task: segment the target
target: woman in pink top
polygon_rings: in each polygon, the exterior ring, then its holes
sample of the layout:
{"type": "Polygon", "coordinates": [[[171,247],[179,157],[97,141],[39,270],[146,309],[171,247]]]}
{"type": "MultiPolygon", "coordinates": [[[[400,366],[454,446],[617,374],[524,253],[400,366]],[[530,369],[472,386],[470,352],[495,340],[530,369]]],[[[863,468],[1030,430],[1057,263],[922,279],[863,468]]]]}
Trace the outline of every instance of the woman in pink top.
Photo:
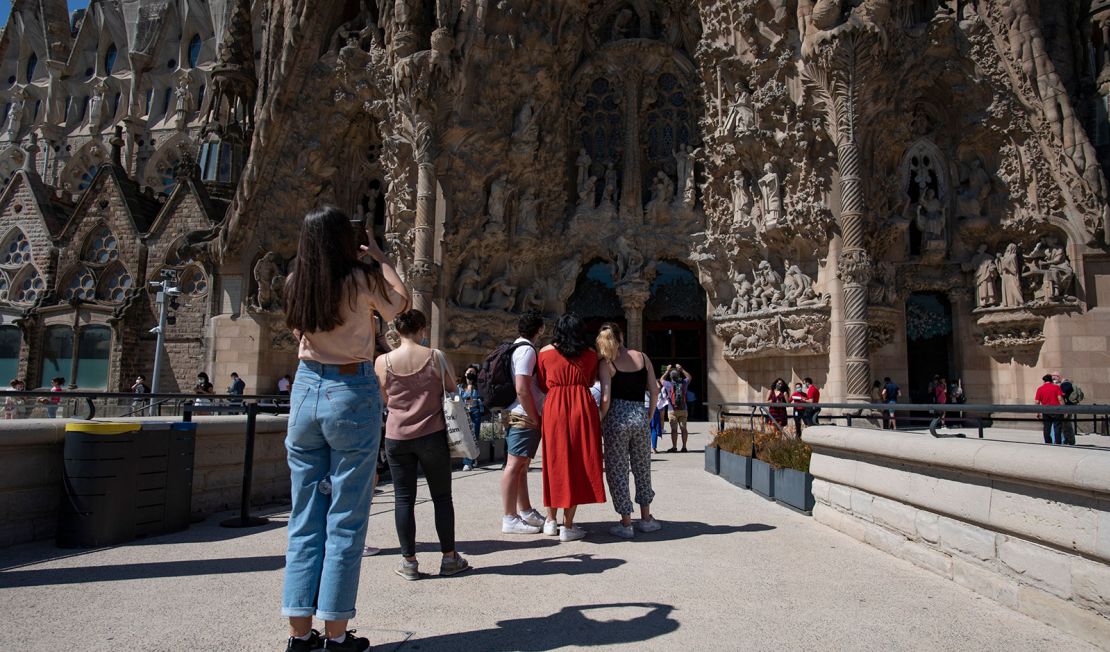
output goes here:
{"type": "Polygon", "coordinates": [[[297,255],[284,291],[287,325],[300,340],[299,365],[292,388],[286,447],[291,476],[291,496],[282,611],[291,624],[287,652],[306,652],[319,650],[363,652],[370,642],[345,630],[354,613],[374,474],[381,437],[381,393],[372,365],[375,351],[374,310],[390,319],[407,306],[409,292],[374,241],[360,252],[357,236],[348,217],[334,207],[324,207],[307,214],[302,226],[297,255]],[[312,617],[325,621],[325,638],[312,629],[312,617]],[[359,258],[361,253],[372,259],[368,262],[359,258]]]}
{"type": "Polygon", "coordinates": [[[395,502],[395,523],[403,559],[396,573],[408,581],[420,579],[416,554],[415,506],[419,464],[423,470],[434,506],[435,523],[442,554],[439,574],[447,577],[470,569],[470,565],[455,550],[455,532],[451,482],[451,460],[443,409],[443,393],[455,391],[454,372],[442,352],[419,344],[427,336],[427,319],[420,310],[410,310],[397,316],[393,324],[402,341],[398,348],[378,358],[375,367],[387,408],[385,449],[394,486],[395,502]]]}

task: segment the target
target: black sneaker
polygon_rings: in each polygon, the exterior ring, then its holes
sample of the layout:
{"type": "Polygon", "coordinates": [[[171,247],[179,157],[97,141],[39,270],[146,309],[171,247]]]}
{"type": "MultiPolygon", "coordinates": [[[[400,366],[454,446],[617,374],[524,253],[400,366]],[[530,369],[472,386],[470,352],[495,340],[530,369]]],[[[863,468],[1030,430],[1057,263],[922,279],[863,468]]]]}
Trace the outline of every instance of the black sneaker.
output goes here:
{"type": "Polygon", "coordinates": [[[320,651],[343,652],[364,652],[370,650],[370,641],[366,638],[354,636],[356,630],[347,630],[346,637],[342,643],[338,643],[326,638],[322,638],[323,645],[320,651]]]}
{"type": "Polygon", "coordinates": [[[317,630],[313,629],[308,639],[304,640],[294,637],[289,637],[286,652],[316,652],[321,649],[323,640],[320,634],[317,630]]]}

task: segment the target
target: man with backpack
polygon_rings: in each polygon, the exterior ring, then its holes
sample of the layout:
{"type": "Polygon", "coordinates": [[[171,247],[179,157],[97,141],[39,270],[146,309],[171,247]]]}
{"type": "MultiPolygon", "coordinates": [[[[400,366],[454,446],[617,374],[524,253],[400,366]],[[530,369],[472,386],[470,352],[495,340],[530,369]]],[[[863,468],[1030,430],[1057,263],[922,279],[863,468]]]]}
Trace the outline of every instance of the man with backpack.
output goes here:
{"type": "Polygon", "coordinates": [[[687,427],[688,411],[688,397],[687,393],[692,376],[679,365],[672,364],[665,371],[661,382],[663,394],[666,396],[670,415],[671,436],[672,446],[666,452],[680,452],[677,447],[678,433],[681,428],[682,442],[681,452],[687,452],[688,431],[687,427]]]}
{"type": "Polygon", "coordinates": [[[504,510],[502,534],[536,534],[542,531],[546,534],[558,535],[557,527],[549,533],[545,525],[545,518],[531,506],[528,487],[529,466],[539,447],[541,435],[541,419],[544,396],[534,377],[537,361],[535,342],[543,333],[544,321],[541,313],[532,309],[519,317],[517,328],[519,337],[513,343],[501,345],[488,356],[479,371],[478,388],[484,404],[490,409],[505,408],[510,412],[506,440],[507,461],[500,484],[504,510]]]}
{"type": "MultiPolygon", "coordinates": [[[[1060,384],[1060,388],[1063,393],[1065,405],[1078,405],[1085,398],[1083,390],[1069,379],[1065,378],[1060,384]]],[[[1078,427],[1078,419],[1076,414],[1064,415],[1063,432],[1065,444],[1074,446],[1076,442],[1076,436],[1078,427]]]]}

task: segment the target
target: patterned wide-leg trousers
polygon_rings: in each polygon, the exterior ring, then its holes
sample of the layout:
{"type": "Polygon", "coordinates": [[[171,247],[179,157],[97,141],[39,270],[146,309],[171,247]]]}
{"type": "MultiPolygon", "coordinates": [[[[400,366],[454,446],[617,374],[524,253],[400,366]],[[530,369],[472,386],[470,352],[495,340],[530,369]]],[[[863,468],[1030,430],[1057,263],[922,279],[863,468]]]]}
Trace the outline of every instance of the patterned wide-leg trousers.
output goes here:
{"type": "Polygon", "coordinates": [[[605,472],[614,507],[618,514],[629,515],[633,510],[633,504],[630,497],[629,476],[630,469],[635,482],[636,492],[636,503],[642,506],[651,504],[654,498],[654,492],[651,485],[650,454],[648,444],[648,430],[647,411],[642,402],[613,400],[602,426],[604,450],[605,472]]]}

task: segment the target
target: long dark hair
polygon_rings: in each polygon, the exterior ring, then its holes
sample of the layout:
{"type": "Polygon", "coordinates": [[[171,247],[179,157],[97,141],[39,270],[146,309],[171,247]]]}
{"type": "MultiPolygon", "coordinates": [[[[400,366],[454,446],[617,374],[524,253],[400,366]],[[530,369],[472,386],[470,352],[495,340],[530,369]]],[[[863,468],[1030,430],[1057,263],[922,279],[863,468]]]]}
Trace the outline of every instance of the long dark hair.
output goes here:
{"type": "Polygon", "coordinates": [[[379,267],[362,262],[359,258],[358,239],[349,217],[335,206],[322,206],[306,214],[303,224],[296,257],[284,291],[286,323],[289,328],[304,333],[327,332],[342,324],[341,301],[348,300],[353,310],[356,304],[356,294],[352,272],[360,271],[365,274],[370,291],[384,296],[384,278],[379,267]]]}
{"type": "Polygon", "coordinates": [[[569,312],[559,317],[555,325],[553,337],[553,347],[566,358],[575,358],[582,354],[590,346],[585,334],[584,324],[577,314],[573,312],[569,312]]]}

